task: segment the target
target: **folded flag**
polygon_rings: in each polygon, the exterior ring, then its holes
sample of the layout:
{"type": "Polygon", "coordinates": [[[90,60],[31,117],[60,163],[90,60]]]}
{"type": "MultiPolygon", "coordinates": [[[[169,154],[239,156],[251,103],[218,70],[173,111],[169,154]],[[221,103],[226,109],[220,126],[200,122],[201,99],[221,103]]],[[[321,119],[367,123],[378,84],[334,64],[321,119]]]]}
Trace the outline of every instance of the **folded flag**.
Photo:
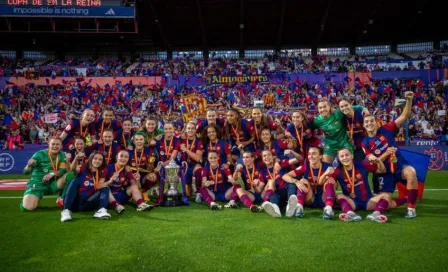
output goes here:
{"type": "MultiPolygon", "coordinates": [[[[431,158],[429,155],[419,153],[407,150],[400,149],[401,154],[404,156],[411,166],[415,169],[417,174],[418,188],[418,198],[422,201],[423,194],[425,182],[426,177],[431,158]]],[[[405,184],[398,182],[397,185],[399,193],[400,198],[406,197],[407,193],[407,189],[405,184]]]]}

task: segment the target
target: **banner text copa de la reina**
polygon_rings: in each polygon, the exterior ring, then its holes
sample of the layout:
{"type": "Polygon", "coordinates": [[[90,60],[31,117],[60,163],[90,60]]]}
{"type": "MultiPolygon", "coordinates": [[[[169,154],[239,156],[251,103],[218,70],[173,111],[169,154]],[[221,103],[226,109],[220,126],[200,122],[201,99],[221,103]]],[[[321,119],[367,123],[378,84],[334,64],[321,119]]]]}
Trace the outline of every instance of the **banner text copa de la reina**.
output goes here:
{"type": "Polygon", "coordinates": [[[210,77],[209,82],[210,83],[212,84],[217,83],[230,83],[237,82],[241,83],[260,82],[269,82],[268,77],[268,76],[263,75],[259,75],[257,76],[214,76],[210,77]]]}

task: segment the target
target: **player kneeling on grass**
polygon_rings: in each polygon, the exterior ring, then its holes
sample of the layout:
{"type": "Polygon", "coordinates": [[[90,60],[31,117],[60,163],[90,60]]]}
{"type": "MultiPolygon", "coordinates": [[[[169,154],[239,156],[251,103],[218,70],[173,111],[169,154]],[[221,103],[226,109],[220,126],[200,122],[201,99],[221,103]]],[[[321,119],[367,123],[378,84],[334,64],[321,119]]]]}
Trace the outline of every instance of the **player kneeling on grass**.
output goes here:
{"type": "Polygon", "coordinates": [[[110,194],[109,201],[114,209],[115,208],[118,214],[121,214],[125,209],[123,205],[129,202],[131,198],[137,203],[137,211],[151,210],[153,206],[146,203],[143,199],[138,187],[137,182],[129,166],[127,165],[129,160],[129,153],[125,150],[118,151],[116,163],[107,166],[104,171],[104,176],[111,191],[110,194]]]}
{"type": "Polygon", "coordinates": [[[258,212],[263,209],[252,202],[262,203],[263,201],[261,194],[263,192],[265,184],[261,180],[260,172],[254,163],[254,154],[250,151],[243,151],[243,162],[244,166],[240,164],[238,164],[235,170],[234,177],[235,181],[241,178],[244,184],[244,189],[238,184],[233,186],[234,195],[236,194],[239,198],[241,202],[253,212],[258,212]]]}
{"type": "Polygon", "coordinates": [[[107,207],[109,200],[110,189],[103,176],[103,170],[105,161],[102,153],[94,152],[89,157],[87,163],[83,165],[76,171],[77,175],[75,179],[70,183],[65,196],[63,210],[61,213],[61,222],[72,220],[71,213],[73,211],[88,211],[98,209],[94,215],[95,218],[104,219],[110,219],[110,215],[107,211],[107,207]]]}
{"type": "Polygon", "coordinates": [[[291,196],[288,201],[291,208],[296,205],[295,216],[300,218],[304,216],[304,207],[305,205],[312,208],[323,208],[323,219],[332,219],[334,215],[333,208],[335,197],[335,182],[326,182],[320,185],[319,180],[322,175],[328,168],[332,168],[330,164],[322,162],[323,152],[320,147],[310,147],[308,154],[308,158],[303,165],[283,176],[283,180],[289,183],[294,183],[297,187],[297,196],[291,196]]]}
{"type": "Polygon", "coordinates": [[[58,192],[64,187],[65,179],[57,179],[66,173],[66,160],[64,152],[61,151],[62,145],[62,140],[59,138],[52,138],[49,142],[49,149],[39,151],[34,154],[24,169],[25,174],[31,172],[31,177],[27,184],[23,199],[20,205],[21,211],[31,211],[36,209],[41,198],[47,194],[54,194],[58,192]]]}
{"type": "Polygon", "coordinates": [[[372,160],[371,162],[363,161],[353,161],[353,155],[349,149],[343,148],[337,153],[340,164],[334,171],[330,167],[321,177],[319,182],[324,182],[329,176],[330,182],[332,178],[338,181],[344,193],[337,196],[337,200],[343,212],[338,217],[344,221],[361,221],[362,217],[353,212],[359,210],[375,210],[372,214],[368,215],[367,219],[378,222],[383,223],[387,222],[387,218],[384,214],[388,208],[391,198],[388,194],[383,193],[373,197],[368,181],[368,172],[375,173],[384,173],[386,170],[382,161],[378,159],[372,160]]]}
{"type": "MultiPolygon", "coordinates": [[[[234,182],[231,172],[228,168],[220,167],[219,162],[219,154],[215,151],[208,151],[208,162],[202,170],[202,185],[199,191],[201,194],[203,200],[209,205],[212,210],[217,210],[223,207],[215,202],[222,202],[227,201],[231,198],[233,190],[232,186],[234,182]]],[[[235,205],[233,199],[233,205],[237,206],[235,205]]]]}

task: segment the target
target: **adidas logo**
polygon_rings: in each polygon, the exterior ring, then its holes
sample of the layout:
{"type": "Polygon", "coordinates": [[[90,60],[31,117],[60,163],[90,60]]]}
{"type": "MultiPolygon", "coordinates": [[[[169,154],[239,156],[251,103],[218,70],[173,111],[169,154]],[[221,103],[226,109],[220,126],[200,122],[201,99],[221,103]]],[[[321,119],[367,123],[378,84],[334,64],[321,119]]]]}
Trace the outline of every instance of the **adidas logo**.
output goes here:
{"type": "Polygon", "coordinates": [[[113,9],[112,8],[108,10],[105,14],[106,15],[115,15],[115,13],[113,9]]]}

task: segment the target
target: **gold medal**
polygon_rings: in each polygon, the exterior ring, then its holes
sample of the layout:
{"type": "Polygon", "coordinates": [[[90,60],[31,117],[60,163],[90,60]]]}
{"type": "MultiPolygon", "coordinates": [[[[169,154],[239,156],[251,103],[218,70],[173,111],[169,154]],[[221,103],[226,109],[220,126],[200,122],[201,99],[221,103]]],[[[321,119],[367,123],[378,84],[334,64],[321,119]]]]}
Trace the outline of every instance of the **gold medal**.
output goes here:
{"type": "Polygon", "coordinates": [[[391,159],[392,163],[397,163],[397,161],[398,161],[396,156],[393,156],[391,159]]]}
{"type": "Polygon", "coordinates": [[[356,196],[354,192],[353,191],[350,195],[351,198],[355,198],[356,196]]]}

